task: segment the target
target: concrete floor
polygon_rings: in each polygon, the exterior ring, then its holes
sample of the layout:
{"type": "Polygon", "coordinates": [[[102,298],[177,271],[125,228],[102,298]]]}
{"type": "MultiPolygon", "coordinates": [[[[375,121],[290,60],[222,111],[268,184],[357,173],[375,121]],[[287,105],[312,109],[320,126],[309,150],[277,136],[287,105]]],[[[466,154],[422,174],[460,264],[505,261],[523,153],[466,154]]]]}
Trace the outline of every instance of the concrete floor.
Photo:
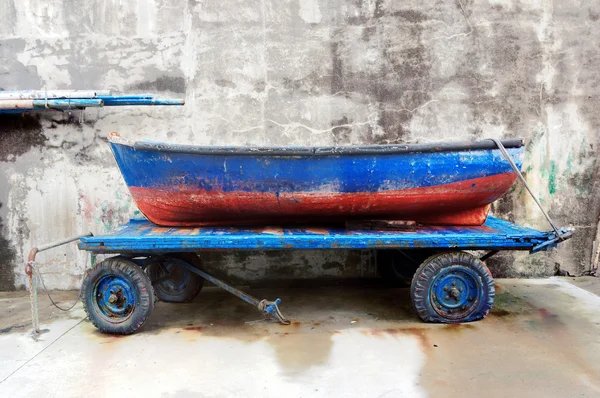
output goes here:
{"type": "MultiPolygon", "coordinates": [[[[600,396],[600,296],[600,278],[552,278],[544,280],[498,280],[496,306],[484,321],[456,326],[422,324],[411,312],[408,289],[389,289],[370,283],[330,286],[250,288],[251,294],[272,299],[278,296],[283,299],[282,312],[295,322],[287,327],[265,322],[244,323],[261,317],[253,308],[217,288],[207,288],[190,304],[158,304],[151,318],[139,333],[125,337],[102,335],[85,319],[80,305],[67,314],[53,310],[46,298],[41,298],[40,309],[43,327],[50,330],[37,342],[29,337],[29,296],[25,293],[0,293],[0,397],[45,397],[116,396],[173,397],[276,396],[297,397],[319,396],[362,397],[549,397],[600,396]]],[[[54,296],[65,305],[76,296],[76,292],[55,292],[54,296]]]]}

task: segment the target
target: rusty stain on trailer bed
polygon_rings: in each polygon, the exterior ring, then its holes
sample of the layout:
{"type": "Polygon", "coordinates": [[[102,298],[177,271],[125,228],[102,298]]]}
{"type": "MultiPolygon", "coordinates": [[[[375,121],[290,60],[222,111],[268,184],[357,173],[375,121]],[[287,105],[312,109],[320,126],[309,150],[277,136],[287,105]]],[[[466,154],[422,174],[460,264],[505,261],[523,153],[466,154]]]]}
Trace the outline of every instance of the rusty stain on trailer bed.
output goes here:
{"type": "Polygon", "coordinates": [[[267,228],[259,229],[256,231],[263,234],[279,235],[283,235],[284,233],[283,228],[279,227],[265,227],[267,228]]]}
{"type": "Polygon", "coordinates": [[[323,228],[318,228],[314,227],[312,228],[306,228],[304,231],[308,233],[316,234],[321,235],[329,235],[329,231],[327,229],[323,228]]]}

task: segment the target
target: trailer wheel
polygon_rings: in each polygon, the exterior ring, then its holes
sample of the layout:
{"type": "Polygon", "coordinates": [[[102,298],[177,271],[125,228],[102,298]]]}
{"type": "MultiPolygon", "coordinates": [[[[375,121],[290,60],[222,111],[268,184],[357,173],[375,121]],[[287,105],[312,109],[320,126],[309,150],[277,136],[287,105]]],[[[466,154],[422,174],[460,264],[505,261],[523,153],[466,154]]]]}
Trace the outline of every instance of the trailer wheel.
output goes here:
{"type": "Polygon", "coordinates": [[[183,253],[181,254],[173,254],[164,258],[164,261],[148,264],[147,272],[153,284],[155,296],[160,300],[164,302],[181,303],[188,302],[194,299],[202,289],[205,279],[177,264],[178,261],[183,261],[197,268],[200,264],[200,260],[196,254],[192,253],[183,253]]]}
{"type": "Polygon", "coordinates": [[[474,321],[481,319],[487,315],[493,304],[495,294],[494,281],[488,268],[477,258],[467,253],[461,252],[449,252],[435,255],[426,260],[419,268],[413,278],[411,286],[411,294],[413,306],[419,317],[426,322],[449,323],[456,323],[474,321]]]}
{"type": "Polygon", "coordinates": [[[94,326],[104,333],[127,335],[133,333],[143,325],[153,311],[154,298],[152,286],[149,278],[138,265],[120,256],[104,260],[88,271],[82,285],[82,300],[84,308],[90,320],[94,326]]]}
{"type": "Polygon", "coordinates": [[[435,252],[431,250],[418,249],[410,250],[401,250],[392,249],[388,250],[378,250],[376,254],[376,262],[379,275],[389,284],[396,287],[409,287],[414,274],[424,260],[432,256],[435,252]]]}

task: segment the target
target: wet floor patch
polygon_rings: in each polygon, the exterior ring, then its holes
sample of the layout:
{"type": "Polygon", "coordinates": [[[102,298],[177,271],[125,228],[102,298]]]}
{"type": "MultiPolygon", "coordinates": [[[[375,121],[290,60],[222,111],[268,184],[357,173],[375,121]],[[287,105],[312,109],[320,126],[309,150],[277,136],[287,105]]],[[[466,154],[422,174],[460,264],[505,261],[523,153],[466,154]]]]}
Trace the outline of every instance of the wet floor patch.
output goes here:
{"type": "MultiPolygon", "coordinates": [[[[0,334],[9,334],[22,333],[31,328],[31,308],[29,292],[19,291],[13,292],[0,292],[0,334]]],[[[57,320],[66,319],[80,319],[77,311],[65,312],[60,311],[54,307],[44,293],[40,291],[38,297],[38,306],[40,323],[51,323],[57,320]]],[[[78,292],[66,291],[56,291],[51,293],[57,304],[67,307],[73,303],[77,296],[78,292]]]]}
{"type": "MultiPolygon", "coordinates": [[[[600,366],[596,360],[600,356],[599,325],[595,324],[592,302],[583,307],[581,301],[551,282],[500,281],[496,308],[481,322],[446,325],[422,323],[412,314],[407,290],[362,286],[324,288],[248,289],[251,294],[272,299],[279,296],[283,298],[282,310],[293,322],[289,327],[261,320],[257,310],[220,290],[205,289],[194,302],[186,304],[157,303],[154,313],[140,332],[130,336],[112,336],[99,333],[89,321],[84,321],[36,359],[35,367],[51,362],[50,372],[56,375],[70,372],[73,366],[101,377],[98,386],[100,392],[106,383],[156,392],[177,391],[160,375],[175,371],[177,385],[193,385],[199,391],[213,391],[217,395],[251,395],[270,396],[282,391],[291,396],[440,396],[459,390],[462,396],[478,396],[485,390],[486,396],[522,396],[533,391],[539,396],[599,395],[600,366]],[[138,380],[130,371],[134,365],[138,374],[154,374],[153,380],[138,380]],[[73,364],[56,361],[66,353],[73,364]]],[[[86,386],[70,384],[69,391],[85,391],[86,386]]],[[[26,380],[17,378],[9,384],[15,388],[26,380]]],[[[50,380],[44,388],[63,388],[50,380]]],[[[19,336],[13,331],[3,336],[19,336]]]]}
{"type": "Polygon", "coordinates": [[[12,331],[22,330],[27,326],[23,324],[19,325],[14,325],[0,329],[0,334],[8,333],[12,331]]]}

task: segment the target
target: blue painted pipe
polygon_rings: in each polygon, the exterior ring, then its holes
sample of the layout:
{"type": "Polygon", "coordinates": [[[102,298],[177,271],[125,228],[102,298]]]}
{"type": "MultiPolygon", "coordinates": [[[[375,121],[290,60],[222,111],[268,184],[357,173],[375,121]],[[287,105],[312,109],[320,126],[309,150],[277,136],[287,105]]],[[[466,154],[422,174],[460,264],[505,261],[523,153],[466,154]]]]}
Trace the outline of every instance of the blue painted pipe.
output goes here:
{"type": "MultiPolygon", "coordinates": [[[[0,106],[0,114],[17,114],[31,111],[50,110],[50,109],[57,110],[83,109],[89,107],[116,106],[177,106],[184,105],[185,101],[178,99],[157,99],[151,94],[127,95],[116,96],[106,95],[107,91],[102,91],[103,95],[86,98],[45,98],[23,99],[19,98],[15,99],[4,99],[12,103],[4,103],[4,106],[0,106]]],[[[26,95],[27,91],[17,92],[17,94],[22,93],[26,95]]],[[[68,95],[75,95],[72,92],[68,95]]],[[[84,93],[93,93],[91,92],[81,92],[84,93]]]]}
{"type": "Polygon", "coordinates": [[[149,94],[141,94],[139,95],[121,95],[119,96],[105,95],[93,97],[93,98],[105,100],[122,99],[153,99],[155,95],[149,94]]]}
{"type": "Polygon", "coordinates": [[[60,109],[73,109],[89,107],[101,107],[104,105],[104,101],[100,99],[35,99],[33,102],[34,109],[43,109],[47,108],[60,109]]]}
{"type": "Polygon", "coordinates": [[[107,106],[139,106],[180,105],[184,105],[185,101],[177,99],[165,99],[143,98],[136,98],[129,96],[131,97],[103,97],[104,105],[107,106]]]}

